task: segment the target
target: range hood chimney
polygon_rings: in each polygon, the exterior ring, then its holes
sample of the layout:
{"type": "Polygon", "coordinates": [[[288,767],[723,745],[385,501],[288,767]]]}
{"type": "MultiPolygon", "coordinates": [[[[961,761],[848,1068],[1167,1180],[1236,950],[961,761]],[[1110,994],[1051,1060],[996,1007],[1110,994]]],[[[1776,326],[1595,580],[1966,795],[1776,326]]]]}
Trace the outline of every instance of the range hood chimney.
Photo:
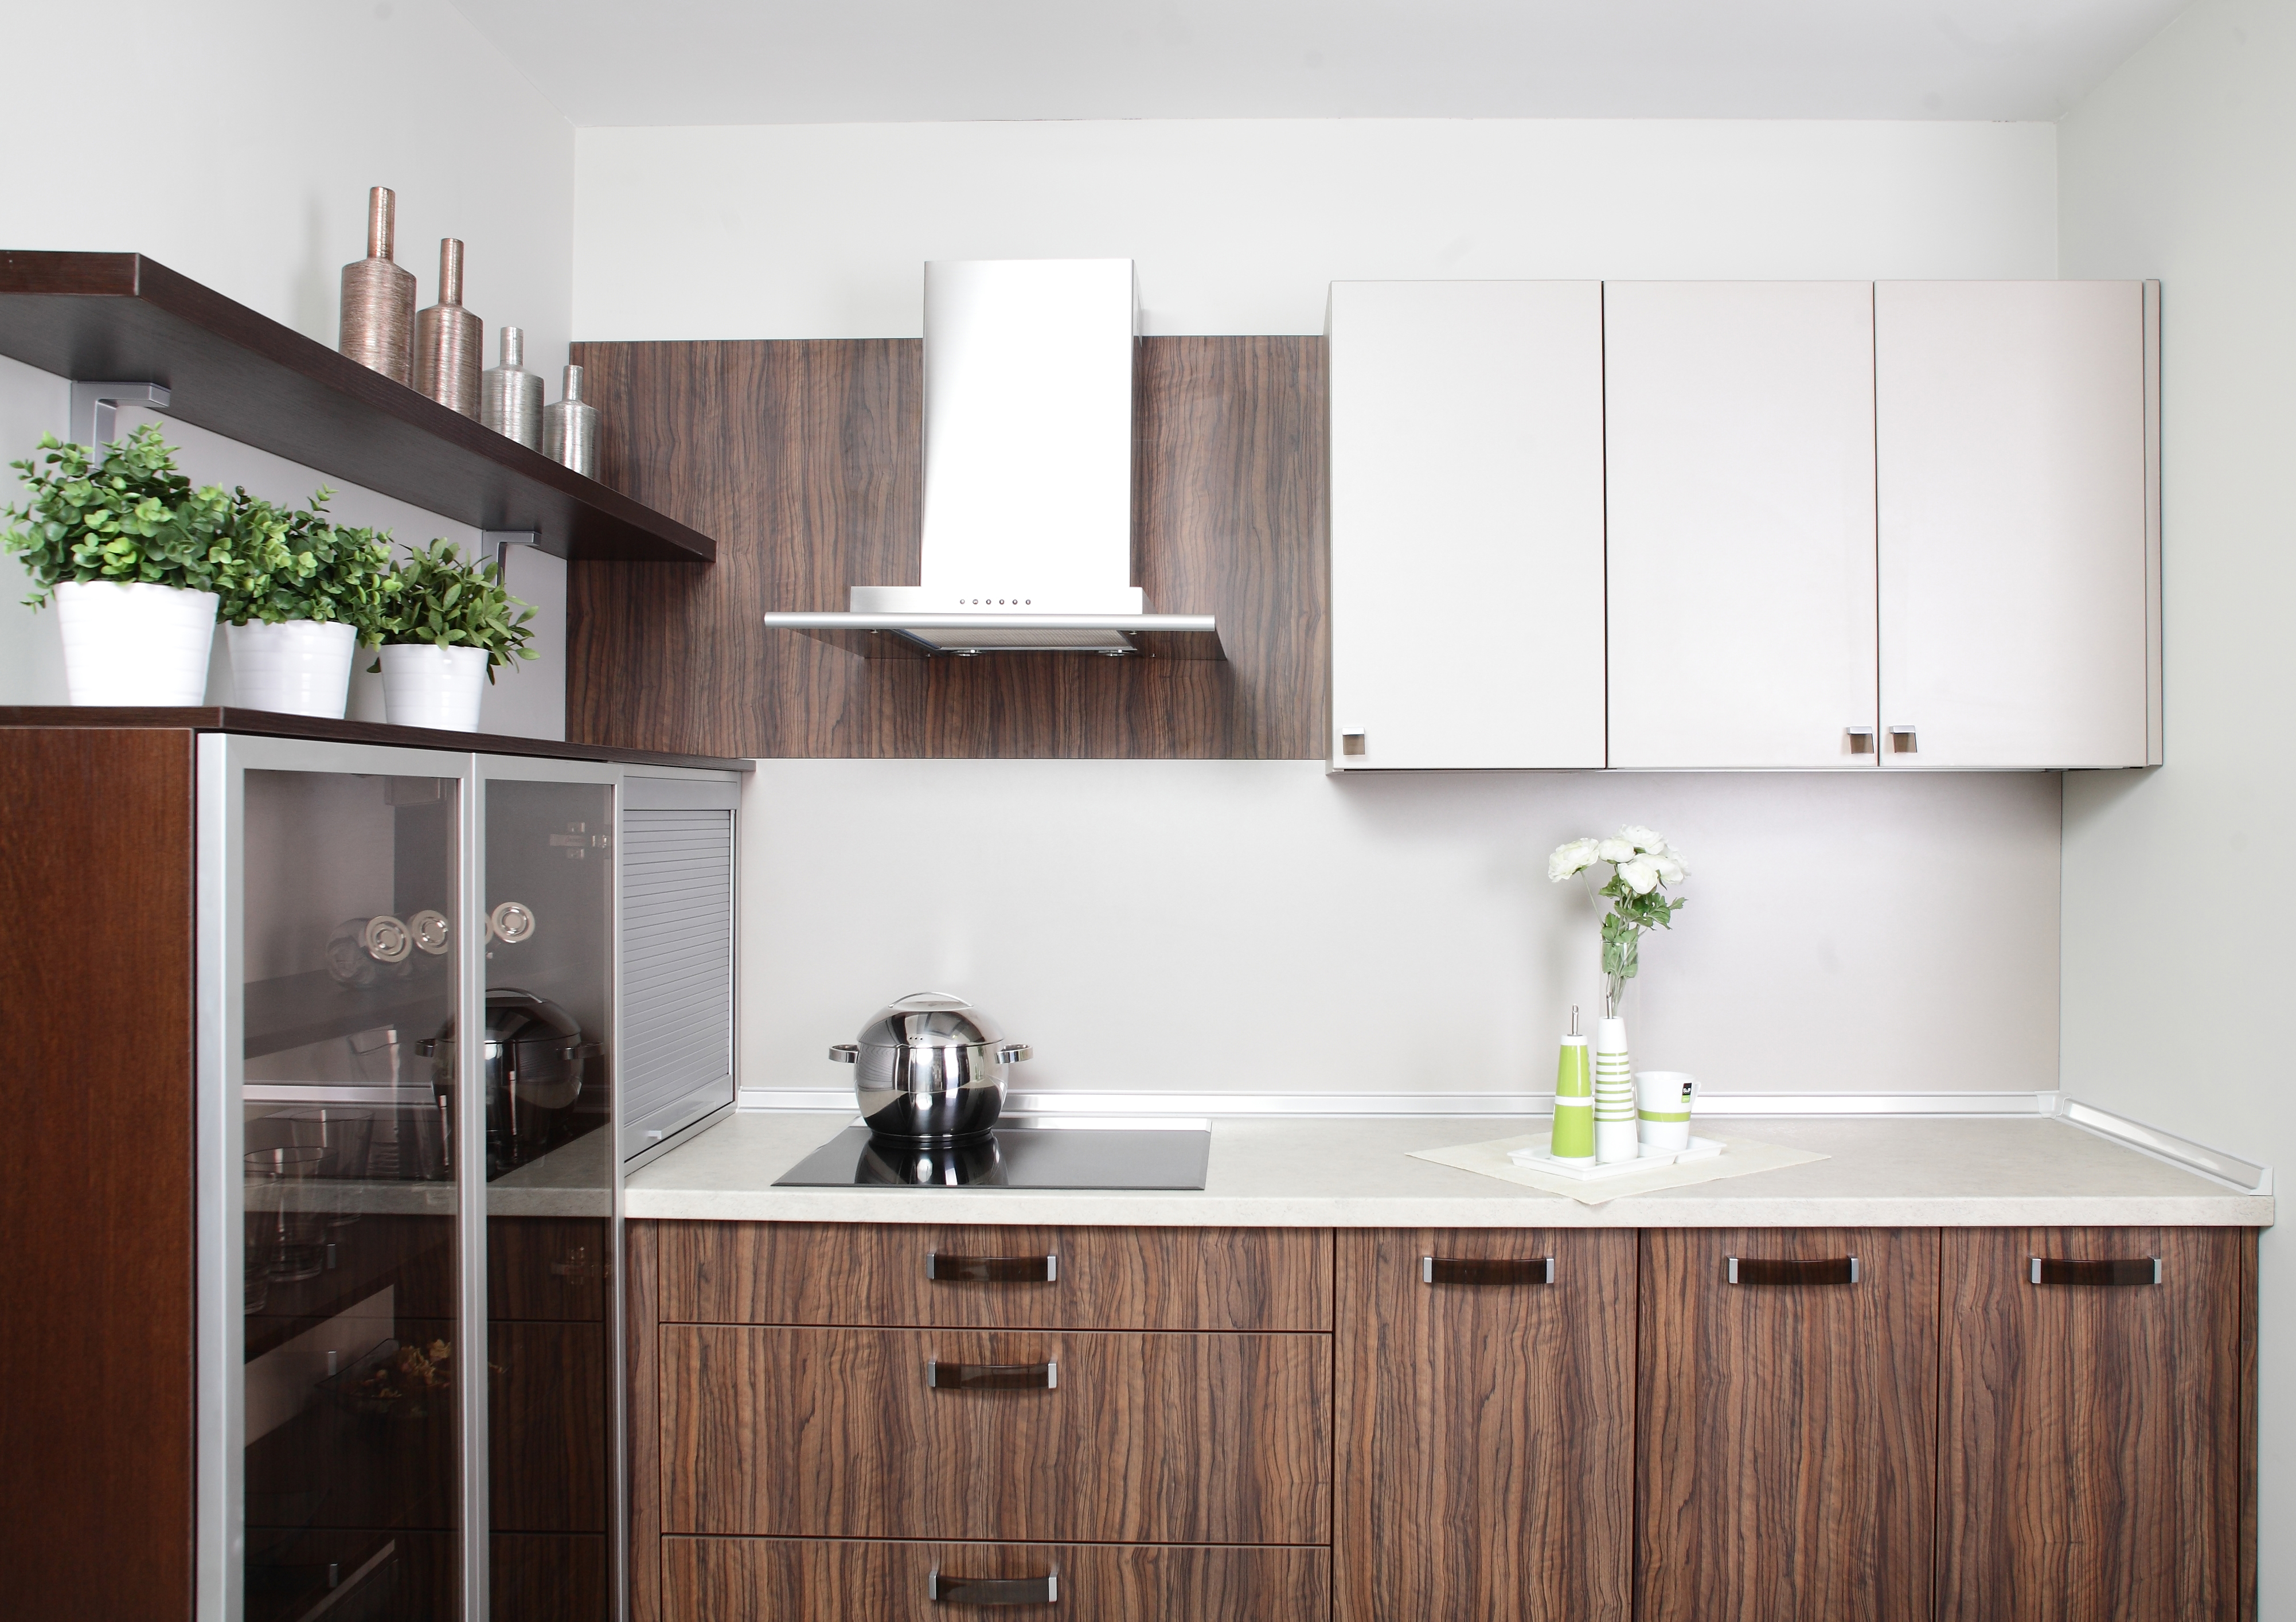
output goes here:
{"type": "Polygon", "coordinates": [[[1127,259],[931,261],[925,268],[922,584],[850,587],[849,613],[767,613],[766,625],[810,632],[875,656],[1045,651],[1224,658],[1212,615],[1149,614],[1141,589],[1130,583],[1133,517],[1133,399],[1138,310],[1133,263],[1127,259]]]}

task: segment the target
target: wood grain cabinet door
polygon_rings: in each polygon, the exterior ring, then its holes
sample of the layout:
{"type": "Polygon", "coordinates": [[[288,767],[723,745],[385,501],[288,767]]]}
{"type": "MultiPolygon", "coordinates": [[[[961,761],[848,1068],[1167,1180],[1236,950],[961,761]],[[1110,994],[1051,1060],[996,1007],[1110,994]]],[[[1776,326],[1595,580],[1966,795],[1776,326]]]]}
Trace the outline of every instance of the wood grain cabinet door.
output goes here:
{"type": "Polygon", "coordinates": [[[2167,1622],[2253,1617],[2255,1575],[2256,1235],[2249,1229],[1954,1230],[1946,1236],[1938,1571],[1939,1622],[2167,1622]]]}
{"type": "Polygon", "coordinates": [[[1636,1235],[1630,1231],[1342,1231],[1340,1239],[1337,1603],[1338,1622],[1623,1622],[1629,1613],[1636,1235]]]}
{"type": "Polygon", "coordinates": [[[664,1532],[780,1536],[1250,1544],[1327,1544],[1330,1527],[1332,1338],[1318,1334],[1160,1334],[670,1325],[662,1326],[660,1412],[664,1532]]]}
{"type": "Polygon", "coordinates": [[[1642,1235],[1635,1583],[1637,1622],[1931,1622],[1933,1486],[1936,1462],[1939,1236],[1936,1230],[1649,1230],[1642,1235]]]}
{"type": "Polygon", "coordinates": [[[939,1622],[946,1618],[1040,1617],[1070,1622],[1328,1622],[1328,1551],[1319,1548],[1230,1548],[1180,1545],[1086,1545],[676,1537],[665,1540],[666,1622],[939,1622]]]}

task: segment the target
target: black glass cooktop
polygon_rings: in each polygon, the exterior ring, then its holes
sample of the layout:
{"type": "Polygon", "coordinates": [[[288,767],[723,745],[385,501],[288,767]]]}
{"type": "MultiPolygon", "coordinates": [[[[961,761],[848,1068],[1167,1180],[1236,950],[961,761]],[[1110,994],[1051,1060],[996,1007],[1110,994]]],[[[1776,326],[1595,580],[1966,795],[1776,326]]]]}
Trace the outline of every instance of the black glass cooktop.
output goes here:
{"type": "Polygon", "coordinates": [[[876,1138],[864,1125],[849,1127],[776,1181],[775,1187],[959,1187],[1042,1190],[1201,1190],[1205,1185],[1210,1133],[1203,1130],[1111,1130],[1020,1128],[997,1130],[985,1142],[939,1149],[876,1138]]]}

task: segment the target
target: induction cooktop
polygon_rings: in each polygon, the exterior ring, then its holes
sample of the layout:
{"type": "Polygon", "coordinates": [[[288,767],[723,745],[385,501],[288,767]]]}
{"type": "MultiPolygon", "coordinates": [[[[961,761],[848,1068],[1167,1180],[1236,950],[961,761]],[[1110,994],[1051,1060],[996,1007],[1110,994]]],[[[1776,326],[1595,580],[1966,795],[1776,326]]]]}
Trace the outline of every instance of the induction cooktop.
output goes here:
{"type": "Polygon", "coordinates": [[[1086,1190],[1201,1190],[1205,1184],[1210,1134],[1207,1130],[1000,1128],[981,1142],[939,1149],[876,1137],[864,1125],[848,1127],[777,1180],[775,1186],[1086,1190]]]}

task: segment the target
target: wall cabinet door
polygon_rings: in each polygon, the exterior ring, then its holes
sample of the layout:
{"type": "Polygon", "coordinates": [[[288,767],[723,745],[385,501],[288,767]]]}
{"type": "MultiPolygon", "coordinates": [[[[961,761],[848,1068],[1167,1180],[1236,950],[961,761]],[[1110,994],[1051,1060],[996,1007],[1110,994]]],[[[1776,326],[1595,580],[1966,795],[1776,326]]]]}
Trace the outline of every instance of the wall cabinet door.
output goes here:
{"type": "Polygon", "coordinates": [[[2157,544],[2151,493],[2154,383],[2147,287],[2136,282],[1882,283],[1875,290],[1882,700],[1888,767],[2130,767],[2158,760],[2157,544]]]}
{"type": "Polygon", "coordinates": [[[1626,1230],[1471,1231],[1341,1231],[1339,1236],[1339,1488],[1336,1614],[1341,1622],[1415,1622],[1431,1618],[1521,1622],[1540,1618],[1623,1622],[1629,1616],[1636,1234],[1626,1230]]]}
{"type": "Polygon", "coordinates": [[[1869,283],[1627,283],[1604,286],[1609,527],[1607,585],[1610,765],[1630,768],[1871,767],[1876,700],[1872,286],[1869,283]]]}
{"type": "Polygon", "coordinates": [[[1937,1423],[1939,1232],[1934,1230],[1648,1231],[1642,1234],[1636,1574],[1637,1622],[1831,1622],[1852,1617],[1876,1622],[1930,1622],[1937,1423]]]}
{"type": "Polygon", "coordinates": [[[1334,283],[1330,312],[1332,694],[1331,764],[1343,770],[1603,766],[1604,762],[1602,293],[1598,283],[1334,283]]]}
{"type": "Polygon", "coordinates": [[[2255,1235],[2253,1230],[1952,1230],[1945,1235],[1945,1312],[1938,1536],[1939,1622],[1998,1618],[2156,1622],[2251,1616],[2255,1576],[2255,1235]],[[2034,1258],[2087,1264],[2070,1270],[2045,1266],[2034,1283],[2034,1258]]]}

